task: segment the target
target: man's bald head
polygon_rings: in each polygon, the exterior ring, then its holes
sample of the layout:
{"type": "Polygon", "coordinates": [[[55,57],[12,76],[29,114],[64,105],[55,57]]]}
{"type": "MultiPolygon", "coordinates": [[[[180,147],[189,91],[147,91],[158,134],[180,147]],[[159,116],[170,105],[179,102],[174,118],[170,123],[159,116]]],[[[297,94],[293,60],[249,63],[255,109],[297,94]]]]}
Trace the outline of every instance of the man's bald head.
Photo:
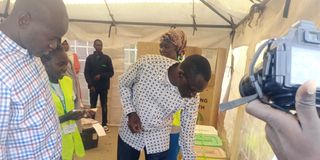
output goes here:
{"type": "Polygon", "coordinates": [[[47,53],[52,50],[56,48],[58,41],[67,31],[68,27],[68,17],[67,13],[66,8],[62,0],[17,0],[11,14],[8,18],[3,25],[6,26],[12,26],[10,27],[2,27],[0,28],[4,33],[8,33],[7,35],[17,43],[24,48],[28,49],[28,51],[36,56],[40,56],[47,53]]]}
{"type": "Polygon", "coordinates": [[[19,17],[20,16],[26,12],[31,14],[33,20],[49,22],[51,24],[56,24],[57,22],[62,23],[61,27],[63,26],[66,31],[68,29],[64,26],[67,26],[68,22],[68,17],[67,13],[66,8],[62,0],[16,0],[16,2],[11,14],[11,16],[15,17],[15,16],[19,17]]]}

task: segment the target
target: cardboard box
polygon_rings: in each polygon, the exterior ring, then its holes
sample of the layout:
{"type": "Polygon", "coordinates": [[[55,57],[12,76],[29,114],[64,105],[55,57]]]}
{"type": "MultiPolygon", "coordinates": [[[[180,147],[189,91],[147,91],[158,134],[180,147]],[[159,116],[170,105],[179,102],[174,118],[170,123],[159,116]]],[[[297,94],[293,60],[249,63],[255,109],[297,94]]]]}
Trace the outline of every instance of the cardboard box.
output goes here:
{"type": "Polygon", "coordinates": [[[213,112],[214,107],[213,102],[213,97],[214,89],[211,87],[207,87],[204,91],[200,93],[200,103],[198,109],[198,115],[197,124],[206,125],[212,125],[211,122],[212,122],[213,112]]]}

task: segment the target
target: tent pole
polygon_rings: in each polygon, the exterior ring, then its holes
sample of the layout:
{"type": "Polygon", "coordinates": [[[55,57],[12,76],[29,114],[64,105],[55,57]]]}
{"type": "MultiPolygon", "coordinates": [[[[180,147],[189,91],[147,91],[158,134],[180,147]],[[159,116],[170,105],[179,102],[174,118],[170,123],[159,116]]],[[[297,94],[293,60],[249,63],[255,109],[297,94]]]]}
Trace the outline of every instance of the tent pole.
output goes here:
{"type": "MultiPolygon", "coordinates": [[[[243,18],[235,27],[235,29],[239,27],[241,25],[250,17],[250,13],[248,13],[248,15],[243,18]]],[[[257,4],[256,5],[259,5],[265,7],[266,5],[270,0],[263,0],[262,2],[257,4]]],[[[255,4],[252,4],[254,5],[255,5],[255,4]]]]}
{"type": "Polygon", "coordinates": [[[224,20],[232,26],[236,25],[231,21],[225,17],[210,4],[205,0],[199,0],[204,4],[210,9],[214,12],[224,20]]]}
{"type": "MultiPolygon", "coordinates": [[[[154,23],[140,22],[136,22],[120,21],[116,21],[117,25],[134,25],[151,26],[157,26],[170,27],[174,26],[179,27],[189,27],[193,28],[195,26],[192,24],[183,24],[165,23],[154,23]]],[[[93,23],[111,24],[113,23],[113,21],[109,21],[93,20],[73,19],[69,19],[70,22],[76,22],[93,23]]],[[[197,24],[197,27],[202,28],[228,28],[232,29],[231,25],[213,25],[201,24],[197,24]]]]}
{"type": "Polygon", "coordinates": [[[7,18],[9,14],[8,13],[9,8],[10,4],[10,0],[3,0],[2,5],[3,3],[2,8],[0,13],[0,17],[2,17],[7,18]]]}
{"type": "Polygon", "coordinates": [[[283,18],[288,18],[289,11],[291,0],[286,0],[285,3],[283,14],[283,18]]]}

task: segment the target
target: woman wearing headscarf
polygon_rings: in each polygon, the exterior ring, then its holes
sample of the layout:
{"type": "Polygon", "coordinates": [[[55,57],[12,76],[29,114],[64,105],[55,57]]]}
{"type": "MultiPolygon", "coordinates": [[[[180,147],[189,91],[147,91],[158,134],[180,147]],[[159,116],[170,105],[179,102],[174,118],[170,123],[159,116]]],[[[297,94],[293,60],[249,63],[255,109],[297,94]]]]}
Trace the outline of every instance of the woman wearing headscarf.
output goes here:
{"type": "Polygon", "coordinates": [[[185,34],[182,30],[178,29],[170,29],[169,31],[164,34],[160,37],[160,54],[167,57],[178,61],[182,61],[185,53],[185,49],[187,42],[185,34]]]}
{"type": "MultiPolygon", "coordinates": [[[[178,29],[170,29],[169,31],[164,34],[160,37],[160,54],[166,57],[176,60],[180,62],[183,61],[184,56],[185,52],[185,49],[187,42],[185,34],[182,30],[178,29]]],[[[167,160],[176,160],[180,149],[179,144],[180,121],[180,112],[182,111],[179,111],[174,114],[173,119],[172,127],[170,137],[170,143],[167,160]]]]}

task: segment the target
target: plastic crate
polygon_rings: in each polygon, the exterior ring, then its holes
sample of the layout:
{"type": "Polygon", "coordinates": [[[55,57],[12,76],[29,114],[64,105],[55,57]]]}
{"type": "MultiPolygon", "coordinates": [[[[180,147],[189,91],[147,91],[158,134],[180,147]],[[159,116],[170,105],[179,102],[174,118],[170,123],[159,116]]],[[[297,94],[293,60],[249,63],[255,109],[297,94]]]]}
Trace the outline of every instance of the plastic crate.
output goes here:
{"type": "Polygon", "coordinates": [[[92,149],[92,148],[96,148],[98,145],[99,138],[95,130],[93,129],[95,128],[89,128],[87,129],[83,129],[81,135],[81,136],[85,150],[92,149]]]}

